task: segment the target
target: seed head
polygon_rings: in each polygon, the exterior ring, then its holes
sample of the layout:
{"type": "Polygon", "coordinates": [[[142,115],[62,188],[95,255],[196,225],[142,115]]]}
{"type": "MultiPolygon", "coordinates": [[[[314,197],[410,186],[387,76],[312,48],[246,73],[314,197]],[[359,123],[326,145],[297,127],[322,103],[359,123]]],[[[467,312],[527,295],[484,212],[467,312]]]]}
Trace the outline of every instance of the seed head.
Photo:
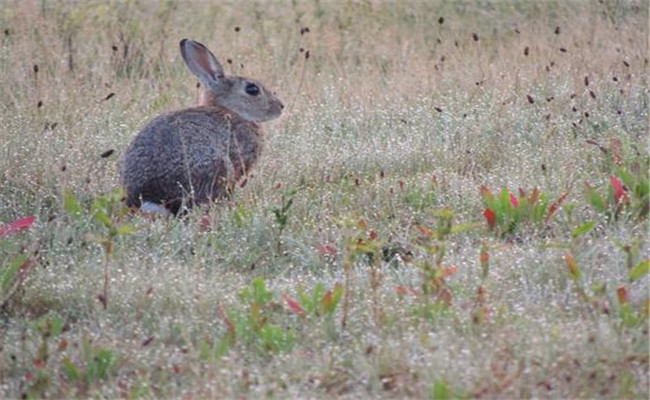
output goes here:
{"type": "Polygon", "coordinates": [[[107,158],[114,154],[115,150],[114,149],[110,149],[108,150],[103,152],[100,156],[102,158],[107,158]]]}

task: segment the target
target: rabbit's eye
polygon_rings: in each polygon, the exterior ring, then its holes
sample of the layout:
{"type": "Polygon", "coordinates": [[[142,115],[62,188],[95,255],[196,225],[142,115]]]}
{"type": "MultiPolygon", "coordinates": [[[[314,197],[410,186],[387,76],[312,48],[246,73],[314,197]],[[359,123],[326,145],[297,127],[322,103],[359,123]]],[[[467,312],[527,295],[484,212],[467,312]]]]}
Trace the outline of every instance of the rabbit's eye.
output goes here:
{"type": "Polygon", "coordinates": [[[260,93],[260,89],[256,84],[252,83],[247,83],[245,89],[246,93],[252,96],[255,96],[259,94],[260,93]]]}

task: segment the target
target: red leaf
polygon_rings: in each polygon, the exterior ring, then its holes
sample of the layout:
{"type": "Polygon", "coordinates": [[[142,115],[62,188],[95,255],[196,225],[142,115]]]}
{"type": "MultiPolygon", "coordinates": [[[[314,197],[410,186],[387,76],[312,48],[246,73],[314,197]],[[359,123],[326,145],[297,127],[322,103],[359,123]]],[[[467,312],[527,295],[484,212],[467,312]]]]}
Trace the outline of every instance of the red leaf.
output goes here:
{"type": "Polygon", "coordinates": [[[9,236],[27,229],[35,222],[36,218],[35,216],[30,216],[12,222],[2,226],[0,226],[0,238],[9,236]]]}
{"type": "Polygon", "coordinates": [[[480,252],[479,256],[479,260],[481,264],[487,264],[489,261],[489,254],[487,250],[483,250],[483,248],[480,252]]]}
{"type": "Polygon", "coordinates": [[[493,198],[493,194],[491,192],[486,186],[482,185],[480,187],[480,193],[484,198],[489,199],[493,198]]]}
{"type": "Polygon", "coordinates": [[[440,301],[448,307],[452,306],[453,300],[453,294],[450,289],[446,287],[442,287],[437,293],[436,298],[439,302],[440,301]]]}
{"type": "Polygon", "coordinates": [[[224,308],[223,307],[219,307],[217,311],[218,311],[219,316],[220,316],[227,327],[228,336],[233,340],[234,340],[236,332],[235,331],[235,327],[231,320],[229,318],[224,308]]]}
{"type": "Polygon", "coordinates": [[[489,229],[494,229],[496,222],[496,214],[491,209],[487,208],[486,208],[483,213],[484,217],[486,218],[489,229]]]}
{"type": "Polygon", "coordinates": [[[452,266],[450,267],[446,267],[441,270],[441,277],[444,278],[451,276],[457,273],[458,269],[456,266],[452,266]]]}
{"type": "Polygon", "coordinates": [[[304,313],[304,309],[294,300],[289,296],[289,295],[285,294],[283,296],[287,304],[291,310],[295,313],[299,315],[301,315],[304,313]]]}
{"type": "Polygon", "coordinates": [[[326,243],[321,245],[316,248],[316,252],[322,255],[330,256],[335,257],[338,253],[336,248],[334,245],[326,243]]]}
{"type": "Polygon", "coordinates": [[[415,226],[422,235],[426,237],[431,237],[435,235],[435,232],[431,229],[427,227],[421,225],[417,225],[415,226]]]}
{"type": "Polygon", "coordinates": [[[526,196],[526,191],[522,188],[517,189],[519,190],[519,197],[521,198],[525,198],[526,196]]]}
{"type": "Polygon", "coordinates": [[[629,302],[629,298],[628,293],[625,287],[619,287],[617,290],[617,296],[620,304],[625,304],[629,302]]]}
{"type": "Polygon", "coordinates": [[[483,285],[479,285],[478,289],[477,290],[477,298],[479,302],[483,302],[485,299],[486,294],[486,290],[483,285]]]}
{"type": "Polygon", "coordinates": [[[555,203],[550,206],[548,213],[545,219],[546,222],[550,221],[550,220],[559,207],[565,199],[567,197],[568,193],[563,193],[556,201],[555,203]]]}
{"type": "Polygon", "coordinates": [[[573,279],[577,279],[581,277],[581,272],[579,267],[573,256],[571,254],[567,253],[564,257],[565,262],[573,279]]]}
{"type": "Polygon", "coordinates": [[[410,294],[413,295],[417,295],[417,291],[413,288],[405,286],[400,285],[396,285],[398,286],[395,286],[395,291],[396,289],[397,294],[402,295],[410,294]]]}
{"type": "Polygon", "coordinates": [[[207,232],[211,230],[211,221],[209,216],[205,215],[204,215],[200,217],[198,221],[199,225],[199,230],[203,232],[207,232]]]}
{"type": "Polygon", "coordinates": [[[518,207],[519,206],[519,202],[516,196],[511,193],[509,193],[511,203],[514,207],[518,207]]]}
{"type": "Polygon", "coordinates": [[[616,203],[627,203],[627,198],[624,187],[620,179],[613,175],[610,178],[610,182],[614,192],[614,198],[616,203]]]}
{"type": "Polygon", "coordinates": [[[535,188],[530,194],[528,198],[528,202],[530,205],[534,205],[537,201],[539,198],[540,192],[539,188],[535,188]]]}

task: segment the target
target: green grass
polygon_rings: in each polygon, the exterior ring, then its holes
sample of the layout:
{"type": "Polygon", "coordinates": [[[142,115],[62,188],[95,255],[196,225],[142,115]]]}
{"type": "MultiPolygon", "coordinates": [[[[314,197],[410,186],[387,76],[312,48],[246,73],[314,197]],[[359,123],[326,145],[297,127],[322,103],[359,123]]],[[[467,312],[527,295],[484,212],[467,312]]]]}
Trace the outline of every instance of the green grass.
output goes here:
{"type": "Polygon", "coordinates": [[[30,2],[7,1],[0,9],[0,398],[130,397],[363,398],[647,398],[650,393],[648,323],[649,304],[648,147],[648,0],[586,5],[583,1],[389,2],[159,2],[141,1],[30,2]],[[266,124],[269,144],[251,179],[230,200],[195,210],[182,220],[150,219],[128,213],[120,203],[118,163],[131,139],[154,115],[195,103],[195,81],[182,62],[177,43],[186,36],[206,44],[224,62],[228,72],[259,78],[288,106],[280,120],[266,124]],[[7,233],[10,222],[36,215],[31,227],[7,233]],[[493,226],[485,217],[487,207],[495,214],[493,226]]]}

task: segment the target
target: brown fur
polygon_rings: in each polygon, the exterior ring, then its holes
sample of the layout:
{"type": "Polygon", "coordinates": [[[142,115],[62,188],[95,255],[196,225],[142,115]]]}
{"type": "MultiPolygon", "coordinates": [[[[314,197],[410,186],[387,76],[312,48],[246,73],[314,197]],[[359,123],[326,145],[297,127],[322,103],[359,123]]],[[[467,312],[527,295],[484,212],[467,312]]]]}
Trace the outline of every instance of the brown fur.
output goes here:
{"type": "Polygon", "coordinates": [[[264,133],[259,123],[279,116],[283,107],[281,102],[256,81],[241,77],[225,77],[216,59],[202,44],[184,39],[181,43],[181,50],[190,70],[200,78],[204,86],[200,99],[200,106],[164,114],[155,118],[136,136],[126,153],[122,165],[122,179],[127,192],[127,205],[137,207],[147,202],[162,205],[176,215],[184,204],[188,207],[211,202],[228,194],[239,180],[246,176],[259,158],[264,145],[264,133]],[[246,87],[252,84],[260,89],[255,96],[248,94],[246,87]]]}

